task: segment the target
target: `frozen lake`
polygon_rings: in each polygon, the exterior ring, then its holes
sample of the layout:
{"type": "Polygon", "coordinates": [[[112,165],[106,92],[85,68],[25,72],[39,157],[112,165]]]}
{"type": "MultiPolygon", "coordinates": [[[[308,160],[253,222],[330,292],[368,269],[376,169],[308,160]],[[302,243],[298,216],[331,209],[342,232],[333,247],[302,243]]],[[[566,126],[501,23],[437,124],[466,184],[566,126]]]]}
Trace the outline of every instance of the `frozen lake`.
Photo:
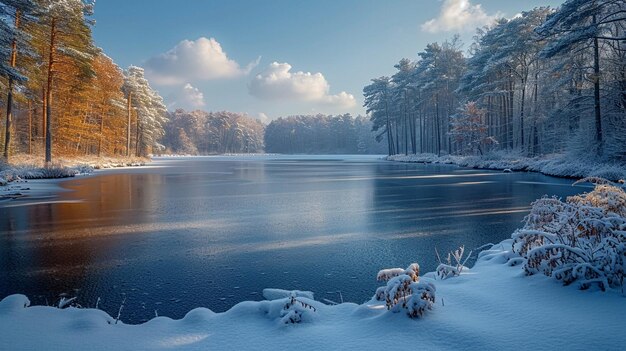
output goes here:
{"type": "Polygon", "coordinates": [[[26,294],[34,304],[55,304],[61,294],[78,297],[78,303],[87,307],[98,305],[115,317],[124,298],[122,321],[136,323],[158,314],[178,318],[198,305],[222,312],[240,301],[262,299],[261,290],[268,287],[314,291],[317,299],[343,300],[360,303],[369,299],[379,285],[374,278],[379,269],[405,266],[417,260],[425,273],[436,268],[435,247],[442,253],[462,245],[468,250],[504,239],[519,227],[533,200],[545,194],[563,197],[588,189],[570,186],[573,181],[531,173],[507,173],[459,168],[455,166],[392,163],[369,156],[227,156],[191,158],[158,159],[148,167],[108,171],[62,183],[70,191],[61,193],[58,202],[0,208],[0,298],[13,293],[26,294]]]}

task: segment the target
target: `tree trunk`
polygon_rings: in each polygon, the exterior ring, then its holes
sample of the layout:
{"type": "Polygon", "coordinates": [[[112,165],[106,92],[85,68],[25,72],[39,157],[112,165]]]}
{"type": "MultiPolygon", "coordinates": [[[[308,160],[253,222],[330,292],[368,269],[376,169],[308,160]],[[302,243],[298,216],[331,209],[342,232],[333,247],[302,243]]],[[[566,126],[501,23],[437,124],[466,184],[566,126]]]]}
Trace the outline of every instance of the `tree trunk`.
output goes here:
{"type": "MultiPolygon", "coordinates": [[[[13,94],[13,87],[14,83],[12,77],[9,75],[8,84],[7,106],[6,117],[5,134],[4,157],[7,162],[9,162],[10,149],[12,116],[13,94]]],[[[16,68],[17,44],[17,38],[13,37],[11,48],[10,65],[12,68],[16,68]]],[[[16,31],[19,30],[20,24],[20,10],[16,10],[15,17],[14,26],[16,31]]]]}
{"type": "MultiPolygon", "coordinates": [[[[597,154],[602,156],[603,150],[603,141],[602,124],[601,115],[600,92],[600,79],[599,46],[599,42],[597,37],[594,37],[594,103],[595,121],[596,133],[595,137],[597,144],[597,154]]],[[[594,14],[593,19],[594,24],[598,23],[594,14]]]]}
{"type": "Polygon", "coordinates": [[[42,145],[45,151],[45,138],[47,131],[47,97],[45,85],[42,89],[42,133],[38,136],[43,139],[42,140],[42,145]]]}
{"type": "Polygon", "coordinates": [[[436,145],[437,149],[436,152],[438,156],[440,156],[441,146],[441,135],[439,109],[439,96],[437,93],[435,96],[435,111],[436,115],[435,119],[436,137],[436,145]]]}
{"type": "Polygon", "coordinates": [[[28,154],[32,156],[32,137],[33,139],[32,130],[32,110],[30,98],[27,102],[28,114],[28,154]]]}
{"type": "Polygon", "coordinates": [[[103,136],[104,124],[104,111],[101,111],[101,115],[100,126],[99,133],[100,131],[98,146],[98,157],[101,157],[102,155],[103,136]]]}
{"type": "Polygon", "coordinates": [[[524,114],[526,90],[526,78],[525,76],[522,80],[522,92],[520,104],[520,136],[521,140],[520,141],[520,148],[524,156],[526,153],[525,149],[524,132],[524,114]]]}
{"type": "Polygon", "coordinates": [[[132,111],[131,107],[132,101],[132,92],[128,92],[127,103],[127,138],[126,157],[130,156],[131,138],[131,117],[132,111]]]}
{"type": "Polygon", "coordinates": [[[55,62],[55,57],[54,53],[56,49],[56,18],[52,18],[50,29],[49,57],[48,66],[48,73],[46,93],[46,123],[45,146],[45,162],[47,167],[52,162],[52,144],[51,121],[52,90],[53,80],[53,70],[55,62]]]}
{"type": "Polygon", "coordinates": [[[538,107],[538,74],[539,66],[535,73],[534,96],[534,108],[533,125],[532,130],[533,134],[532,151],[532,156],[536,156],[538,153],[538,148],[539,144],[538,137],[538,130],[537,126],[538,114],[539,105],[538,107]]]}

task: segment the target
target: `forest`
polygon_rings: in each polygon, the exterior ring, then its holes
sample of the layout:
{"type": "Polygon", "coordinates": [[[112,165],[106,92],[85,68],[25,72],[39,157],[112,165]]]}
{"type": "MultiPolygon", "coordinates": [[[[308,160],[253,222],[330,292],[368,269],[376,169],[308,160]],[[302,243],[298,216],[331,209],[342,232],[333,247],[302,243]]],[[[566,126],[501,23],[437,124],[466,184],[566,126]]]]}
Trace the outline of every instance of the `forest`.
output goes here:
{"type": "Polygon", "coordinates": [[[160,149],[159,139],[163,136],[167,112],[163,99],[150,85],[144,76],[144,69],[133,65],[123,70],[100,49],[95,46],[91,31],[94,4],[77,0],[58,1],[54,0],[10,0],[1,2],[0,41],[0,87],[6,94],[6,111],[0,141],[3,158],[8,161],[13,154],[23,153],[41,155],[47,165],[56,156],[94,155],[143,156],[160,149]]]}
{"type": "Polygon", "coordinates": [[[416,60],[402,59],[394,66],[397,70],[393,75],[376,78],[363,90],[366,107],[379,141],[386,140],[388,154],[413,154],[420,153],[477,155],[496,150],[516,152],[523,156],[534,156],[558,153],[580,155],[613,161],[626,160],[626,39],[625,2],[612,0],[572,0],[564,3],[558,10],[542,7],[524,12],[511,19],[500,19],[493,25],[478,29],[467,56],[457,36],[442,43],[432,43],[419,53],[416,60]]]}
{"type": "Polygon", "coordinates": [[[231,153],[259,153],[264,151],[264,125],[257,119],[241,114],[224,111],[220,112],[207,112],[199,110],[188,112],[178,108],[176,111],[168,113],[168,121],[165,127],[165,136],[163,140],[165,152],[170,154],[201,155],[231,153]]]}
{"type": "Polygon", "coordinates": [[[318,114],[314,116],[291,116],[274,120],[265,129],[265,151],[272,153],[331,154],[383,154],[385,150],[383,145],[376,142],[372,130],[372,124],[367,118],[360,116],[354,118],[349,114],[331,116],[318,114]]]}

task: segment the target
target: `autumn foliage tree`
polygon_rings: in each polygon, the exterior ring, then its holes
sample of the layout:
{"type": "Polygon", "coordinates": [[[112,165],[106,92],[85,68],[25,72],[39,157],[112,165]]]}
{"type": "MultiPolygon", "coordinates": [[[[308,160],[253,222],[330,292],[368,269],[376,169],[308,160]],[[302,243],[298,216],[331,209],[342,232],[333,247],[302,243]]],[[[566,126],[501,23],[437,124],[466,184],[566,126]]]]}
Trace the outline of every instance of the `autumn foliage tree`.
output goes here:
{"type": "Polygon", "coordinates": [[[460,110],[458,114],[453,117],[451,124],[451,130],[449,134],[453,137],[458,147],[459,153],[464,154],[468,153],[472,154],[478,151],[482,156],[485,145],[495,143],[495,139],[488,136],[488,130],[487,126],[484,122],[486,111],[478,107],[476,102],[468,102],[460,110]]]}

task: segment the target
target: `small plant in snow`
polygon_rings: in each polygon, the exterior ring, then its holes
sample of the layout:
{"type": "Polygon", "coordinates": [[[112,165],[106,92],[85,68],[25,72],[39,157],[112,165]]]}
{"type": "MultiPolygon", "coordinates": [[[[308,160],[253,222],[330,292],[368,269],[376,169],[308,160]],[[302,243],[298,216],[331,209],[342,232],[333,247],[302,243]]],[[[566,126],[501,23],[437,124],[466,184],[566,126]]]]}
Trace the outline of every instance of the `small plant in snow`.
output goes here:
{"type": "Polygon", "coordinates": [[[69,298],[63,297],[62,296],[58,303],[57,307],[60,309],[65,309],[63,308],[71,307],[75,306],[75,300],[78,298],[76,297],[69,298]]]}
{"type": "Polygon", "coordinates": [[[540,273],[556,278],[567,285],[577,281],[582,289],[595,285],[602,289],[623,287],[624,279],[624,266],[626,262],[626,194],[622,188],[602,178],[593,177],[579,180],[575,183],[590,182],[595,184],[594,191],[570,197],[564,202],[556,198],[545,197],[534,202],[530,213],[526,218],[525,226],[513,234],[513,251],[524,258],[523,268],[528,275],[540,273]]]}
{"type": "Polygon", "coordinates": [[[413,263],[406,269],[397,268],[380,270],[377,275],[377,281],[387,281],[387,285],[378,288],[375,295],[375,299],[379,301],[385,301],[387,309],[393,312],[399,312],[404,309],[411,318],[423,316],[426,311],[431,309],[435,301],[435,293],[436,289],[434,284],[427,282],[420,281],[419,272],[419,264],[413,263]]]}
{"type": "Polygon", "coordinates": [[[472,250],[464,259],[464,246],[460,246],[457,250],[448,253],[445,264],[441,259],[436,249],[435,250],[439,263],[439,264],[436,270],[436,277],[443,280],[450,277],[459,276],[465,267],[466,269],[465,264],[472,254],[472,250]]]}
{"type": "Polygon", "coordinates": [[[281,323],[288,324],[296,324],[300,323],[305,320],[308,314],[312,312],[316,312],[316,308],[308,304],[297,299],[295,292],[292,292],[291,295],[281,311],[281,323]]]}

